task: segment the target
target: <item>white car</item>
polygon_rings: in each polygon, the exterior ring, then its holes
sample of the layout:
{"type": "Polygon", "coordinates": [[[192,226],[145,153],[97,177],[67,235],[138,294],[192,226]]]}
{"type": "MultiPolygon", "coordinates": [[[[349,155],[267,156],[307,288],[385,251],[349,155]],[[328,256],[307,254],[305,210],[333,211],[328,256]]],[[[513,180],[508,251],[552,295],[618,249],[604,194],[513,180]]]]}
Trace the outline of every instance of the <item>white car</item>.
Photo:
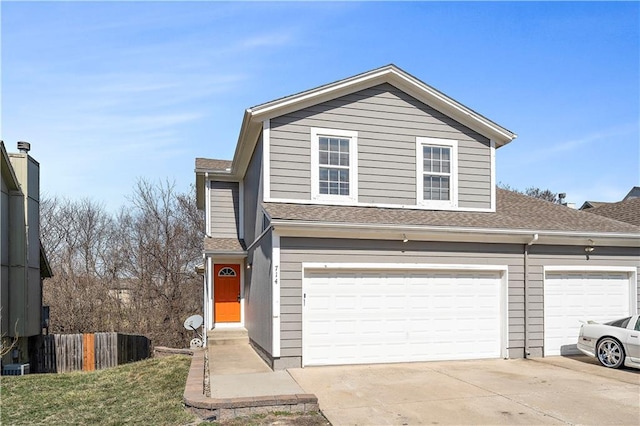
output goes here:
{"type": "Polygon", "coordinates": [[[623,365],[640,369],[640,315],[635,315],[603,324],[601,324],[590,321],[581,326],[577,347],[581,352],[589,356],[597,358],[602,365],[609,368],[619,368],[623,365]]]}

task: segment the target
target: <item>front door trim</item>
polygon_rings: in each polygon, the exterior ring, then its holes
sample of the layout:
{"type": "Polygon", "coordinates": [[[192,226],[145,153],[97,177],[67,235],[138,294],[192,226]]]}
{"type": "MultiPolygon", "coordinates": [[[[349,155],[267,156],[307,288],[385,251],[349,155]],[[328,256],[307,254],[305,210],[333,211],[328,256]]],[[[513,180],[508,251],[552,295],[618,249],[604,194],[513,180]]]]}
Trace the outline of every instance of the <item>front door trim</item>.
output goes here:
{"type": "Polygon", "coordinates": [[[213,262],[213,276],[212,307],[213,307],[212,318],[213,328],[241,327],[244,323],[244,310],[243,301],[244,295],[243,293],[244,287],[243,283],[244,277],[242,270],[242,263],[224,262],[217,263],[213,262]],[[231,272],[235,274],[238,282],[240,298],[238,302],[238,321],[228,321],[224,322],[216,321],[216,302],[215,298],[216,292],[216,285],[219,279],[226,276],[234,276],[231,272]]]}

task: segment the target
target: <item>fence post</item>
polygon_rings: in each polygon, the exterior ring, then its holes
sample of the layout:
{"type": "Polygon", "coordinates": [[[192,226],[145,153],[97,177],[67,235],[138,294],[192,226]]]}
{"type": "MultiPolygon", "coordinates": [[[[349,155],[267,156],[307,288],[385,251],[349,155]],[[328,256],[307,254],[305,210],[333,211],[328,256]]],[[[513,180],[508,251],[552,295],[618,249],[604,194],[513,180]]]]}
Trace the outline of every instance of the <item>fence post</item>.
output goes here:
{"type": "Polygon", "coordinates": [[[95,337],[93,333],[84,333],[83,336],[83,371],[93,371],[96,369],[95,356],[95,337]]]}

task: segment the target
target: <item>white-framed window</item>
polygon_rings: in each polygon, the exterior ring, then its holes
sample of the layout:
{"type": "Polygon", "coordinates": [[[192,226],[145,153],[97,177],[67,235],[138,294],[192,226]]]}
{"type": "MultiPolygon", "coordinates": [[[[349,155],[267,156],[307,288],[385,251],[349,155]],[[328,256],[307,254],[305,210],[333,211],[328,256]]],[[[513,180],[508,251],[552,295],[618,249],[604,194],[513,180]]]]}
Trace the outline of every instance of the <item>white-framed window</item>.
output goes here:
{"type": "Polygon", "coordinates": [[[422,137],[416,137],[416,149],[417,205],[439,209],[443,209],[457,207],[458,200],[457,163],[458,156],[457,151],[458,144],[456,140],[441,139],[422,137]]]}
{"type": "Polygon", "coordinates": [[[317,128],[311,128],[311,181],[312,199],[319,200],[326,200],[340,202],[357,202],[357,131],[317,128]]]}

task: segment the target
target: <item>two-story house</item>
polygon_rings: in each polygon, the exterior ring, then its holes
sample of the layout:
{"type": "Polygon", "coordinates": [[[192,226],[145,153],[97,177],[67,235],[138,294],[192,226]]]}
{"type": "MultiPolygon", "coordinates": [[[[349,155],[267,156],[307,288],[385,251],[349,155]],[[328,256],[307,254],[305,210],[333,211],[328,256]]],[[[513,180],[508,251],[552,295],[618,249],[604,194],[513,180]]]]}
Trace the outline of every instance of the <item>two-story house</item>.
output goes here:
{"type": "Polygon", "coordinates": [[[640,232],[638,227],[496,188],[495,150],[511,142],[517,135],[399,69],[392,65],[246,109],[233,161],[196,158],[197,202],[206,213],[205,264],[205,328],[245,327],[254,348],[275,369],[317,365],[559,355],[574,351],[581,319],[609,320],[637,311],[640,232]]]}
{"type": "Polygon", "coordinates": [[[28,154],[31,145],[25,142],[18,142],[19,153],[7,153],[4,143],[0,141],[1,165],[2,170],[0,254],[1,264],[0,298],[3,364],[29,362],[29,345],[38,343],[34,340],[41,336],[44,323],[42,304],[42,282],[44,278],[51,277],[52,273],[40,241],[40,219],[39,215],[40,191],[40,176],[39,163],[28,154]]]}

